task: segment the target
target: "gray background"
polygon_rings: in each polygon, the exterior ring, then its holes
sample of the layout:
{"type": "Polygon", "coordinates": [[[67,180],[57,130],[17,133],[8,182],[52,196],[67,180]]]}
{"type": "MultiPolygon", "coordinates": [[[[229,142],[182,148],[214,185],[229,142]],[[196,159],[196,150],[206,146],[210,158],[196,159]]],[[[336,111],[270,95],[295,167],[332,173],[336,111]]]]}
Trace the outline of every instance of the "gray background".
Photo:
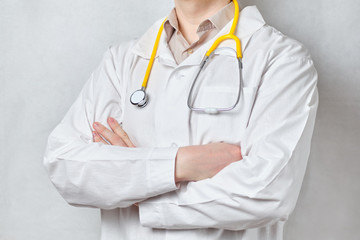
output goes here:
{"type": "MultiPolygon", "coordinates": [[[[99,240],[99,213],[97,209],[69,207],[52,186],[42,166],[42,160],[47,136],[64,115],[78,94],[84,83],[99,63],[102,55],[109,45],[139,36],[157,19],[167,14],[173,5],[171,0],[144,0],[136,1],[114,0],[0,0],[0,148],[0,240],[21,240],[26,239],[49,240],[99,240]]],[[[332,240],[358,240],[360,235],[359,181],[360,177],[359,145],[360,141],[360,50],[360,2],[356,0],[273,0],[253,1],[249,0],[243,4],[257,4],[267,22],[286,34],[304,43],[311,51],[319,73],[319,84],[320,102],[309,164],[298,205],[286,226],[285,235],[287,240],[321,239],[332,240]]]]}

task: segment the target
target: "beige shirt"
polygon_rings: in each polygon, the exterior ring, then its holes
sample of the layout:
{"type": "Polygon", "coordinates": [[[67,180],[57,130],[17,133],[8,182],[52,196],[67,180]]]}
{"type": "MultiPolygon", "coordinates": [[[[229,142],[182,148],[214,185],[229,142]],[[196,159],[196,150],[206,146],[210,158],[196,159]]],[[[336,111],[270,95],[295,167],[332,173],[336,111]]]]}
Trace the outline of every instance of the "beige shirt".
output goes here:
{"type": "Polygon", "coordinates": [[[232,1],[211,17],[203,21],[198,27],[197,32],[199,39],[195,42],[193,44],[189,44],[180,31],[179,27],[175,8],[173,8],[166,21],[164,24],[164,29],[166,33],[167,42],[176,62],[179,64],[203,44],[214,37],[228,22],[232,20],[234,13],[234,5],[232,1]]]}

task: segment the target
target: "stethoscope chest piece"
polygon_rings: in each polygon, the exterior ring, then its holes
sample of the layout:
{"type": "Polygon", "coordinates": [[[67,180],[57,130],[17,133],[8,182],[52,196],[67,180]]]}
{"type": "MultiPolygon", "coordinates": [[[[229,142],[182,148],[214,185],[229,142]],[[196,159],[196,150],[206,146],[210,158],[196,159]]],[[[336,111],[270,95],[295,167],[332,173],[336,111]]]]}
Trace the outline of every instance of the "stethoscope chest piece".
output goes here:
{"type": "Polygon", "coordinates": [[[139,107],[145,107],[147,105],[148,101],[148,97],[144,89],[142,88],[138,90],[137,90],[131,94],[130,99],[131,104],[135,105],[139,107]]]}

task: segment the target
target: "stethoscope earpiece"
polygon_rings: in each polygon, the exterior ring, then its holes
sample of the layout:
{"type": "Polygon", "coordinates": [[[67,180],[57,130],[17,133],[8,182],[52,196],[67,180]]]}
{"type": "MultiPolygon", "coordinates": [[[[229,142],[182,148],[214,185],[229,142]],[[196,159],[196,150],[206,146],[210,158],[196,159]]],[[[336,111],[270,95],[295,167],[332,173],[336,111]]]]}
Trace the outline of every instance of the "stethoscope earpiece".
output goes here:
{"type": "Polygon", "coordinates": [[[130,97],[130,101],[132,104],[142,108],[146,106],[148,102],[148,97],[146,93],[144,88],[142,88],[138,90],[134,91],[130,97]]]}

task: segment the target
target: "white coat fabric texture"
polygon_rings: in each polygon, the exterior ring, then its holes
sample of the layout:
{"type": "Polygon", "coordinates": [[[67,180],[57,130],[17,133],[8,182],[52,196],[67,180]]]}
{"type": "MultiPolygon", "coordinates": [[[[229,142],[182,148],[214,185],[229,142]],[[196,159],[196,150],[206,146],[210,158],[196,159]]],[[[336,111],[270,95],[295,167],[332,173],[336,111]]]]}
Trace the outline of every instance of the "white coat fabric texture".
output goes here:
{"type": "MultiPolygon", "coordinates": [[[[105,54],[101,64],[94,72],[65,116],[49,136],[44,159],[44,164],[52,182],[64,199],[71,205],[100,208],[102,221],[101,240],[137,239],[158,240],[197,239],[279,240],[283,238],[283,226],[296,204],[307,164],[318,103],[317,74],[309,52],[299,43],[266,24],[255,5],[241,10],[236,35],[242,40],[243,54],[243,78],[240,101],[234,110],[216,115],[209,115],[190,111],[187,105],[188,94],[195,75],[206,51],[217,37],[208,42],[181,63],[177,65],[168,47],[163,32],[148,84],[149,104],[144,108],[133,107],[129,100],[131,93],[140,88],[158,30],[163,19],[156,22],[140,39],[110,47],[105,54]],[[175,158],[178,148],[182,146],[206,144],[220,141],[240,145],[243,159],[229,165],[212,178],[194,182],[175,184],[174,179],[175,158]],[[129,148],[92,142],[92,122],[99,121],[110,129],[106,120],[111,115],[121,124],[137,148],[129,148]],[[139,207],[132,205],[139,202],[139,207]]],[[[207,66],[200,81],[203,85],[195,90],[193,103],[207,105],[231,105],[236,97],[239,86],[230,81],[239,71],[225,61],[219,61],[215,60],[207,66]]],[[[233,41],[227,40],[219,46],[236,48],[233,41]]],[[[218,35],[227,34],[233,22],[229,22],[218,35]]],[[[226,51],[220,51],[216,59],[226,58],[226,51]]]]}

